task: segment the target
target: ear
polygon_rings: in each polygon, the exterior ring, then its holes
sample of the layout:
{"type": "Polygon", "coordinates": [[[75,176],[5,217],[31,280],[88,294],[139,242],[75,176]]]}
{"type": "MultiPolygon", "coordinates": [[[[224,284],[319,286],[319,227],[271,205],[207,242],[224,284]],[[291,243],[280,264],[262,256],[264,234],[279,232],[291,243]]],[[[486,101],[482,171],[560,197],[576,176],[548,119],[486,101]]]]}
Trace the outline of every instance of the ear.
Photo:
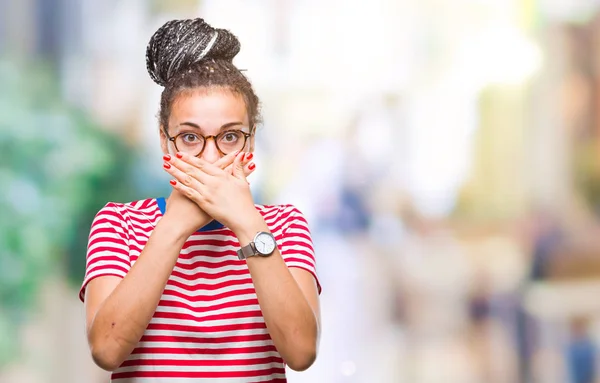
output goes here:
{"type": "Polygon", "coordinates": [[[162,125],[159,128],[160,144],[163,154],[169,154],[169,141],[165,132],[162,125]]]}

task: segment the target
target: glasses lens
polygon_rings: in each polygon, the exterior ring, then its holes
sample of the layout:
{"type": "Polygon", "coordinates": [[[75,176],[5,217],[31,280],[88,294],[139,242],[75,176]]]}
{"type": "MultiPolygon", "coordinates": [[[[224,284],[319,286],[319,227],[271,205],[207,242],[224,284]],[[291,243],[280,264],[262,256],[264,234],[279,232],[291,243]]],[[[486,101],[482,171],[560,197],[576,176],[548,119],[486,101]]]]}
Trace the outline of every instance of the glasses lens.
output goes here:
{"type": "Polygon", "coordinates": [[[244,147],[245,143],[245,136],[242,131],[236,130],[221,132],[216,138],[218,147],[224,154],[227,154],[235,151],[240,150],[244,147]]]}
{"type": "Polygon", "coordinates": [[[195,155],[201,151],[204,145],[204,139],[202,136],[191,133],[185,133],[178,136],[175,141],[176,146],[179,151],[195,155]]]}

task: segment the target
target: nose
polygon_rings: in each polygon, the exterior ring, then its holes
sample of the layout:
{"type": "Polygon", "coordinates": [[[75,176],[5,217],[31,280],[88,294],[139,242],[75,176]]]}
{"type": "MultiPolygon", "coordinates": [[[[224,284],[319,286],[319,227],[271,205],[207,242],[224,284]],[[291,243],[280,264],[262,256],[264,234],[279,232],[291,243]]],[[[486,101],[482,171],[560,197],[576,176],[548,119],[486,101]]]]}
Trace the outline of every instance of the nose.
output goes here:
{"type": "Polygon", "coordinates": [[[210,163],[215,163],[221,156],[221,155],[215,143],[214,139],[209,139],[205,142],[205,146],[201,156],[202,159],[210,163]]]}

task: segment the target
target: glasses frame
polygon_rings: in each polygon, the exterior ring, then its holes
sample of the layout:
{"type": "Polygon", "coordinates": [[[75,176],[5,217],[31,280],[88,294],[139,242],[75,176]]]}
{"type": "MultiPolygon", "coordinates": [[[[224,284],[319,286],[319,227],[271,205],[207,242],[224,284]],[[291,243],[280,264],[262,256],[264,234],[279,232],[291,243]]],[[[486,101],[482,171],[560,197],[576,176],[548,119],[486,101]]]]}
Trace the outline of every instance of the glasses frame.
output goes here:
{"type": "Polygon", "coordinates": [[[217,149],[222,156],[229,154],[222,151],[219,146],[216,139],[219,135],[224,134],[230,132],[237,132],[241,133],[244,137],[244,142],[242,147],[242,151],[245,148],[249,137],[251,137],[253,133],[247,133],[240,129],[231,129],[223,131],[216,135],[208,135],[206,136],[198,133],[183,132],[171,137],[165,128],[164,132],[168,140],[172,142],[176,150],[180,151],[176,145],[176,141],[179,136],[185,134],[194,134],[204,139],[203,145],[199,153],[193,156],[199,157],[203,152],[209,139],[212,139],[217,149]]]}

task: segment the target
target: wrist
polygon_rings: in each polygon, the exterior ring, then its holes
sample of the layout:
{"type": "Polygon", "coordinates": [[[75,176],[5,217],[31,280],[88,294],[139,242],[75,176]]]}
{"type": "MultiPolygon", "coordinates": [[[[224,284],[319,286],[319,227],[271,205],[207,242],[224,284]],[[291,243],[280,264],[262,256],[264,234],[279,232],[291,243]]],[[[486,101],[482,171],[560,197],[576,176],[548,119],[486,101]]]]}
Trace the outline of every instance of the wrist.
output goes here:
{"type": "Polygon", "coordinates": [[[175,242],[183,244],[199,227],[192,228],[188,226],[190,225],[185,225],[181,217],[176,217],[173,215],[169,215],[167,211],[156,226],[155,231],[158,230],[174,240],[175,242]]]}
{"type": "Polygon", "coordinates": [[[258,211],[254,210],[254,212],[246,216],[246,218],[242,219],[237,226],[231,229],[234,233],[238,239],[240,246],[244,246],[252,242],[256,234],[261,231],[270,231],[265,221],[262,216],[258,211]]]}

